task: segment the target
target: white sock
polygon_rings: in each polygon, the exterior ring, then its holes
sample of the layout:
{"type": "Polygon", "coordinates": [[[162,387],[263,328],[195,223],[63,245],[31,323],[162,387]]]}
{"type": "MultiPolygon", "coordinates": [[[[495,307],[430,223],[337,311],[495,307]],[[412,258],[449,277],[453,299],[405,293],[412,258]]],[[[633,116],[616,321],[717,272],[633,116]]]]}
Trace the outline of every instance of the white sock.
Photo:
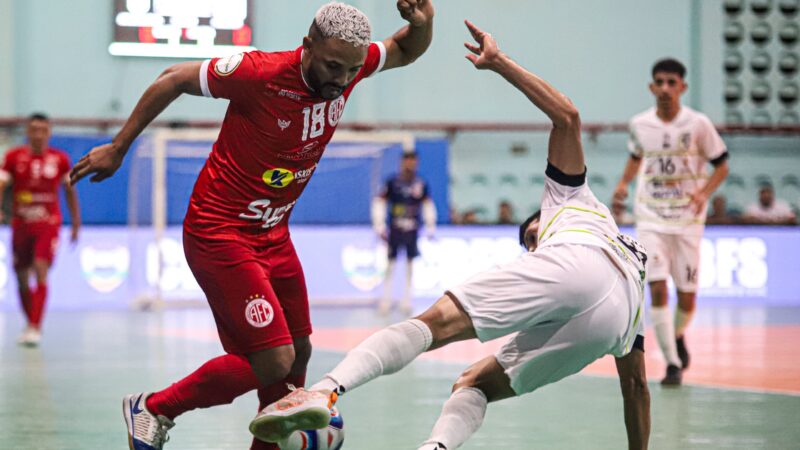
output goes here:
{"type": "Polygon", "coordinates": [[[476,388],[468,387],[456,390],[443,406],[441,414],[434,427],[428,440],[423,443],[421,448],[437,443],[441,443],[449,450],[455,450],[468,440],[481,426],[484,418],[488,402],[484,393],[476,388]]]}
{"type": "Polygon", "coordinates": [[[396,264],[396,260],[389,260],[387,267],[385,276],[384,281],[382,302],[387,303],[391,303],[392,293],[392,284],[394,271],[396,264]]]}
{"type": "Polygon", "coordinates": [[[678,356],[675,340],[675,332],[673,327],[673,323],[668,306],[662,307],[651,307],[651,317],[653,325],[660,348],[668,364],[674,365],[681,367],[680,360],[678,356]]]}
{"type": "Polygon", "coordinates": [[[413,276],[413,260],[407,260],[406,275],[404,290],[403,298],[402,300],[403,304],[410,304],[411,300],[411,295],[413,276]]]}
{"type": "Polygon", "coordinates": [[[338,364],[323,380],[310,388],[312,390],[326,389],[331,390],[335,389],[341,393],[352,390],[365,383],[380,376],[394,373],[404,367],[429,348],[432,342],[432,332],[425,323],[416,319],[410,319],[379,331],[369,337],[347,354],[343,361],[338,364]]]}
{"type": "Polygon", "coordinates": [[[694,315],[694,311],[685,311],[678,306],[676,309],[674,320],[675,333],[676,337],[680,337],[684,335],[685,331],[692,319],[694,315]]]}

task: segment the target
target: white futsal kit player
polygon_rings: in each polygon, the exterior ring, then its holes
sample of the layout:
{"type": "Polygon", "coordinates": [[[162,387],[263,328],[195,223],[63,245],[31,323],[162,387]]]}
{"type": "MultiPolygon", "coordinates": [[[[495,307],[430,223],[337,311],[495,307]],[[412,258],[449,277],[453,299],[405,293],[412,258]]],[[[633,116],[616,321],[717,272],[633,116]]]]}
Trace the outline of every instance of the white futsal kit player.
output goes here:
{"type": "Polygon", "coordinates": [[[306,390],[298,389],[264,409],[251,424],[251,431],[260,439],[278,443],[296,429],[325,427],[330,419],[329,406],[341,395],[381,375],[396,372],[424,352],[460,340],[475,338],[484,341],[515,334],[499,351],[468,368],[458,380],[429,438],[422,444],[421,449],[455,449],[464,443],[481,425],[488,402],[527,393],[572,374],[604,355],[615,355],[624,398],[629,448],[646,448],[649,434],[649,397],[644,370],[642,320],[645,253],[634,239],[621,235],[607,207],[600,203],[586,184],[586,171],[580,139],[580,119],[573,104],[545,81],[523,69],[498,50],[492,37],[468,23],[471,33],[481,47],[467,44],[474,67],[495,71],[520,90],[553,121],[540,220],[535,214],[522,226],[520,236],[529,250],[513,261],[476,275],[450,290],[422,315],[379,331],[348,353],[344,360],[320,382],[306,390]]]}
{"type": "Polygon", "coordinates": [[[647,281],[650,285],[652,301],[651,314],[654,330],[668,366],[662,385],[679,385],[682,381],[682,370],[689,366],[689,354],[685,343],[684,332],[694,314],[700,259],[700,249],[706,216],[708,199],[728,175],[727,151],[724,143],[708,117],[680,103],[680,97],[687,88],[684,78],[687,69],[679,61],[669,58],[656,62],[652,69],[651,91],[656,99],[656,106],[633,117],[630,124],[629,158],[622,178],[615,191],[615,201],[623,201],[627,195],[628,185],[638,173],[635,201],[637,239],[648,251],[647,281]],[[673,321],[668,304],[667,281],[671,276],[677,291],[678,302],[673,321]],[[714,168],[713,174],[708,172],[709,162],[714,168]]]}

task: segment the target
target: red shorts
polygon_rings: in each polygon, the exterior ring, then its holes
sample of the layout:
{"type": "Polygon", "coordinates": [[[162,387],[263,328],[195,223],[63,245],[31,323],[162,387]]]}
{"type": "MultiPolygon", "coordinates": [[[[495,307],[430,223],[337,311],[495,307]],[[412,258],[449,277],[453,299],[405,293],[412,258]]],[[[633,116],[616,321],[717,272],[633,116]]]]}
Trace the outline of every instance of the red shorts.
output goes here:
{"type": "Polygon", "coordinates": [[[27,224],[12,227],[12,243],[13,263],[14,269],[30,268],[35,260],[43,260],[48,262],[48,264],[52,264],[58,247],[60,227],[59,225],[43,224],[27,224]]]}
{"type": "Polygon", "coordinates": [[[220,339],[225,351],[232,354],[246,354],[269,348],[292,344],[293,338],[309,336],[312,330],[310,320],[307,291],[303,271],[291,240],[287,239],[284,243],[267,247],[257,248],[237,241],[208,239],[183,231],[183,245],[187,261],[198,283],[205,293],[215,319],[220,339]]]}

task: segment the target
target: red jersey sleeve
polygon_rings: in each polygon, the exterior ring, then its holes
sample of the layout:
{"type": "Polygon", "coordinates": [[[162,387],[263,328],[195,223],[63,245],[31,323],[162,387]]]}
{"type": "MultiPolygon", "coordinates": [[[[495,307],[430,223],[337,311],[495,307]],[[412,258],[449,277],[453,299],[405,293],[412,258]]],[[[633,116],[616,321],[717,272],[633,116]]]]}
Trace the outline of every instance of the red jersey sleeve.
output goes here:
{"type": "Polygon", "coordinates": [[[12,150],[8,150],[5,154],[2,159],[2,164],[0,167],[0,181],[8,182],[13,180],[13,159],[16,152],[12,150]]]}
{"type": "Polygon", "coordinates": [[[386,59],[386,49],[382,41],[377,41],[371,43],[368,49],[367,57],[361,69],[359,78],[367,78],[383,69],[386,59]]]}
{"type": "Polygon", "coordinates": [[[214,58],[203,62],[200,71],[200,84],[203,95],[207,97],[224,98],[232,100],[249,97],[249,93],[256,82],[264,80],[263,67],[266,62],[266,53],[258,51],[251,51],[221,58],[214,58]]]}

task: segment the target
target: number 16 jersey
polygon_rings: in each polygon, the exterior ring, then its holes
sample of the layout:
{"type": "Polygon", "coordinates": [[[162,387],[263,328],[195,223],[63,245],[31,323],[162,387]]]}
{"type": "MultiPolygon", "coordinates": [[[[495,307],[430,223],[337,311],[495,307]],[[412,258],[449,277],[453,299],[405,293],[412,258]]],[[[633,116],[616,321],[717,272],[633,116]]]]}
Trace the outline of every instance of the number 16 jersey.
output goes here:
{"type": "Polygon", "coordinates": [[[696,214],[690,206],[691,195],[706,184],[709,176],[708,163],[727,157],[725,145],[708,117],[683,105],[677,116],[669,123],[663,122],[656,114],[656,108],[651,108],[633,117],[630,123],[630,133],[629,150],[634,157],[641,158],[635,201],[636,229],[672,234],[702,234],[706,215],[706,205],[696,214]]]}
{"type": "Polygon", "coordinates": [[[301,69],[302,47],[292,51],[271,53],[255,51],[204,61],[199,74],[203,96],[230,99],[220,133],[194,187],[184,225],[186,231],[198,236],[232,239],[259,246],[282,242],[288,238],[288,220],[290,212],[312,175],[343,114],[345,104],[355,85],[365,78],[381,70],[385,61],[386,51],[381,42],[370,44],[365,62],[355,78],[339,97],[329,100],[320,97],[308,86],[301,69]]]}

